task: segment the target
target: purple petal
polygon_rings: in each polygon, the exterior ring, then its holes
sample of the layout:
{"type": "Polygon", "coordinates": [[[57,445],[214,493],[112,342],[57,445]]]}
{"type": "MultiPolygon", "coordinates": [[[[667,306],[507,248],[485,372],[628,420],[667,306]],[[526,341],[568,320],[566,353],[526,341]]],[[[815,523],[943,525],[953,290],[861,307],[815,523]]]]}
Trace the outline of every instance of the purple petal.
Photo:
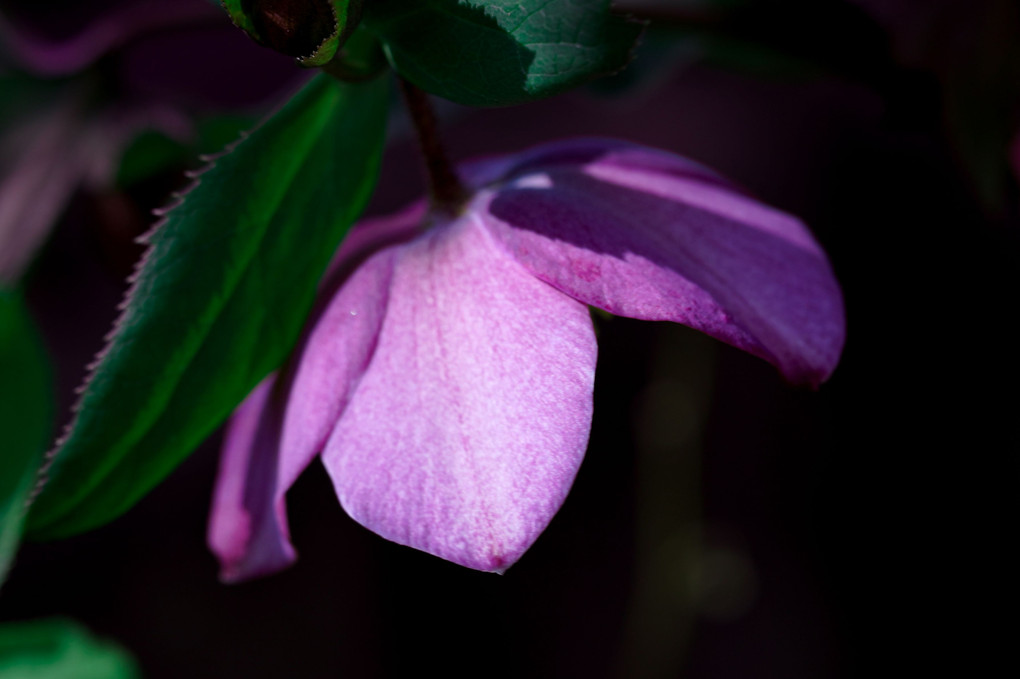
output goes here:
{"type": "Polygon", "coordinates": [[[224,581],[242,580],[277,571],[293,562],[296,556],[289,540],[284,497],[287,490],[321,449],[372,355],[387,301],[396,250],[387,248],[365,260],[365,255],[396,238],[407,238],[408,230],[416,226],[421,210],[418,206],[393,218],[364,222],[352,233],[334,263],[321,296],[324,301],[313,314],[309,329],[284,375],[274,384],[269,379],[257,388],[235,413],[226,436],[209,529],[209,545],[220,559],[224,581]]]}
{"type": "Polygon", "coordinates": [[[232,582],[275,572],[291,564],[296,557],[290,542],[283,502],[274,502],[278,490],[279,436],[281,409],[279,394],[275,393],[276,377],[272,376],[262,382],[234,413],[225,435],[213,500],[207,536],[208,545],[221,562],[221,580],[232,582]]]}
{"type": "Polygon", "coordinates": [[[398,255],[389,304],[375,355],[322,454],[344,509],[358,522],[382,536],[472,568],[500,572],[515,562],[538,536],[564,500],[585,451],[590,428],[596,347],[588,309],[538,280],[501,251],[475,217],[467,216],[447,225],[436,226],[413,242],[395,249],[398,255]]]}
{"type": "Polygon", "coordinates": [[[668,154],[608,141],[602,156],[574,161],[557,144],[544,147],[551,161],[543,163],[540,155],[499,189],[480,193],[473,208],[485,214],[486,226],[515,258],[540,278],[578,300],[624,317],[682,322],[774,363],[789,380],[817,385],[831,374],[839,359],[845,335],[842,295],[826,258],[801,221],[756,202],[701,166],[668,154]]]}

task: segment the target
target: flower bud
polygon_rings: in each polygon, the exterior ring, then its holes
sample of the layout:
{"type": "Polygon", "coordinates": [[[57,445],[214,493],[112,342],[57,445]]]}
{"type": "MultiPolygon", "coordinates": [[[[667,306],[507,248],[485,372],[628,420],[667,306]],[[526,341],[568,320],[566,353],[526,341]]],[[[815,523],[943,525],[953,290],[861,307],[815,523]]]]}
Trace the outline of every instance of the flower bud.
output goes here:
{"type": "Polygon", "coordinates": [[[297,59],[301,65],[310,67],[326,65],[333,58],[359,21],[363,0],[222,0],[222,4],[235,24],[260,44],[297,59]]]}

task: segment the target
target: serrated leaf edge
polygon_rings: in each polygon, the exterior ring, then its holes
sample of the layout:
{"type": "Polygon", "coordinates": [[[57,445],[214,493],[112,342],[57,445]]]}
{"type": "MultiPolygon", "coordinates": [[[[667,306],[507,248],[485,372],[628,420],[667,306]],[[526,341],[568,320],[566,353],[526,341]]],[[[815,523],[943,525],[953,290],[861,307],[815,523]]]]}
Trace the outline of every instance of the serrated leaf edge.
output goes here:
{"type": "Polygon", "coordinates": [[[296,58],[298,64],[304,67],[315,67],[320,66],[328,62],[335,54],[340,49],[339,40],[343,29],[340,25],[340,19],[335,6],[333,2],[329,2],[329,6],[333,17],[334,31],[321,42],[309,55],[296,58]],[[329,58],[322,60],[320,53],[330,42],[336,40],[338,43],[337,48],[329,58]]]}
{"type": "Polygon", "coordinates": [[[187,196],[201,184],[201,175],[215,167],[217,160],[230,153],[249,136],[243,131],[238,139],[230,143],[219,153],[199,158],[207,164],[198,170],[185,173],[192,181],[184,189],[172,192],[169,204],[151,211],[158,219],[148,231],[136,238],[134,242],[149,246],[136,263],[133,271],[125,281],[130,285],[116,308],[120,312],[111,329],[103,336],[104,346],[86,366],[86,375],[82,383],[73,391],[78,397],[71,407],[71,420],[67,423],[51,449],[47,451],[37,472],[35,485],[25,501],[26,512],[42,492],[50,479],[49,473],[78,422],[83,401],[86,397],[100,366],[113,347],[115,341],[132,313],[131,306],[139,285],[139,279],[155,248],[150,239],[166,225],[172,212],[183,204],[187,196]]]}
{"type": "Polygon", "coordinates": [[[115,309],[120,312],[111,329],[103,336],[104,346],[85,367],[86,373],[82,383],[73,391],[78,397],[70,409],[71,419],[64,426],[61,434],[44,456],[36,475],[36,480],[24,503],[24,510],[26,514],[50,481],[50,472],[78,423],[83,403],[102,363],[111,350],[119,334],[131,316],[131,304],[138,289],[139,280],[155,249],[152,240],[166,225],[173,211],[183,205],[186,199],[201,183],[201,177],[214,168],[220,159],[232,153],[255,132],[276,116],[298,92],[309,84],[306,80],[291,96],[287,97],[251,129],[240,131],[237,139],[227,145],[217,153],[200,155],[199,160],[206,164],[195,170],[187,170],[183,175],[192,181],[182,189],[172,192],[168,204],[152,210],[152,216],[159,218],[147,231],[135,239],[136,243],[148,246],[135,265],[133,270],[126,280],[129,287],[115,309]]]}

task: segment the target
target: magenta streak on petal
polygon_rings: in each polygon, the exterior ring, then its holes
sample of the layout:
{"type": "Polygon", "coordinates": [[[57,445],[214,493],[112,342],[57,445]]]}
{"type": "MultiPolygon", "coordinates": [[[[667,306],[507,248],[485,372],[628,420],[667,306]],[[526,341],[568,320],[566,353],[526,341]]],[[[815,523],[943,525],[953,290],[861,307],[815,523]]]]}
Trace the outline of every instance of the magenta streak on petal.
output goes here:
{"type": "Polygon", "coordinates": [[[501,251],[475,217],[469,216],[435,227],[412,242],[394,248],[397,257],[389,304],[372,361],[328,442],[322,457],[344,509],[359,523],[389,539],[475,569],[501,572],[514,563],[538,536],[564,500],[584,454],[590,429],[596,345],[587,308],[538,280],[501,251]]]}
{"type": "Polygon", "coordinates": [[[222,20],[222,14],[215,7],[203,2],[169,2],[165,0],[151,0],[147,2],[135,2],[103,15],[83,29],[81,33],[63,42],[48,42],[18,30],[0,15],[0,41],[6,43],[20,63],[27,69],[44,76],[59,76],[72,74],[86,67],[105,53],[121,46],[129,40],[149,31],[201,21],[222,20]]]}
{"type": "Polygon", "coordinates": [[[799,221],[695,174],[690,177],[637,169],[634,157],[617,164],[611,155],[581,166],[558,165],[546,173],[535,170],[549,188],[541,188],[534,177],[521,177],[498,192],[481,193],[474,204],[476,210],[489,212],[486,224],[514,257],[542,279],[581,301],[630,318],[679,321],[773,362],[789,380],[817,385],[828,377],[838,361],[845,335],[842,296],[826,258],[799,221]]]}
{"type": "Polygon", "coordinates": [[[351,242],[340,250],[321,294],[322,302],[315,310],[299,346],[270,397],[265,383],[255,390],[235,414],[227,434],[210,523],[209,542],[214,552],[221,558],[223,580],[236,581],[270,573],[287,566],[296,558],[289,540],[284,499],[286,491],[320,451],[370,359],[386,307],[395,250],[386,248],[365,259],[380,243],[406,237],[417,223],[419,207],[393,217],[361,223],[351,234],[351,242]]]}

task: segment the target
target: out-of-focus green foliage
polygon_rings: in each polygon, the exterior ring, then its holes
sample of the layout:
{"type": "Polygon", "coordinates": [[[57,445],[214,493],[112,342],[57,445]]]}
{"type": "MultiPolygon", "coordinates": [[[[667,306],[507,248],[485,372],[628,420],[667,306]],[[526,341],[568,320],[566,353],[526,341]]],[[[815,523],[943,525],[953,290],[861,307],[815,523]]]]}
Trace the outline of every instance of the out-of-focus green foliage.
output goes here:
{"type": "Polygon", "coordinates": [[[217,115],[201,119],[195,124],[196,138],[190,143],[183,143],[155,130],[144,132],[137,136],[125,150],[121,158],[116,179],[118,185],[127,186],[150,177],[171,167],[182,167],[192,163],[197,156],[211,154],[223,148],[238,137],[243,130],[250,129],[256,122],[252,117],[243,115],[217,115]]]}
{"type": "Polygon", "coordinates": [[[108,641],[97,639],[81,626],[69,620],[56,619],[0,624],[0,677],[7,679],[135,679],[141,676],[135,663],[121,648],[108,641]]]}
{"type": "Polygon", "coordinates": [[[50,370],[38,336],[19,294],[0,289],[0,436],[3,442],[0,452],[0,584],[4,577],[17,549],[24,517],[24,502],[33,485],[44,450],[50,441],[52,412],[50,370]]]}

